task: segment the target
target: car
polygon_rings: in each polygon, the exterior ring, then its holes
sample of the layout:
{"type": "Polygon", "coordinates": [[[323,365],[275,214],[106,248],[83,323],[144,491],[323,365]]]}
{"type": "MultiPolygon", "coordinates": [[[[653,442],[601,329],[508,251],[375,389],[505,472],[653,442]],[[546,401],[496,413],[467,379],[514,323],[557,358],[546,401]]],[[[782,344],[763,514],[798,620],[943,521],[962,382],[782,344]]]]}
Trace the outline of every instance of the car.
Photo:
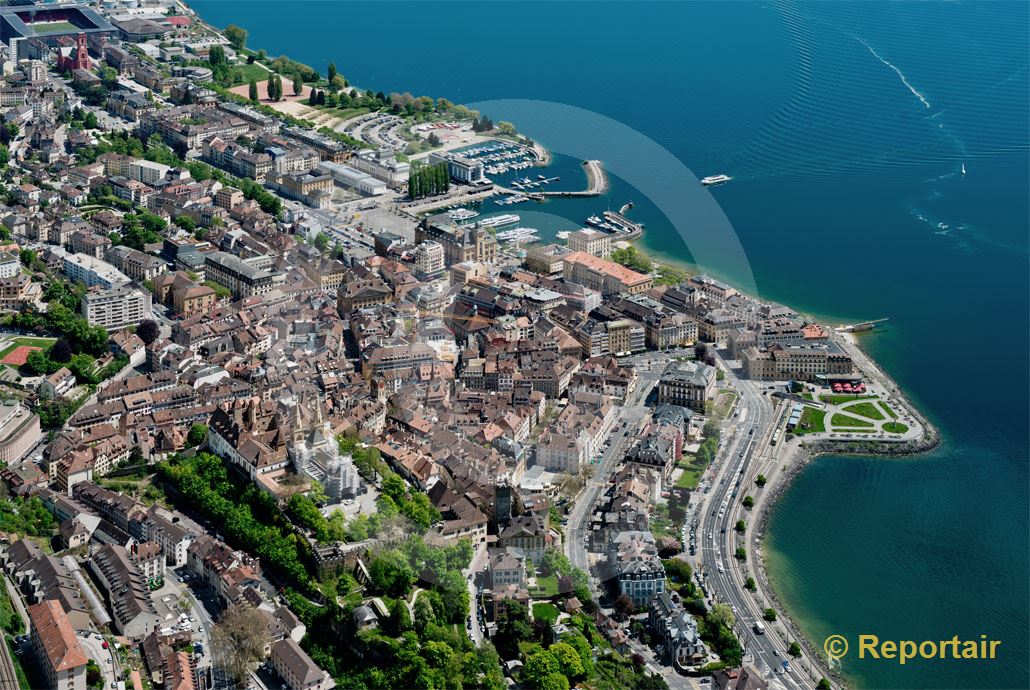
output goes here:
{"type": "Polygon", "coordinates": [[[107,641],[103,641],[102,643],[102,647],[103,649],[107,649],[109,648],[109,644],[107,641]]]}

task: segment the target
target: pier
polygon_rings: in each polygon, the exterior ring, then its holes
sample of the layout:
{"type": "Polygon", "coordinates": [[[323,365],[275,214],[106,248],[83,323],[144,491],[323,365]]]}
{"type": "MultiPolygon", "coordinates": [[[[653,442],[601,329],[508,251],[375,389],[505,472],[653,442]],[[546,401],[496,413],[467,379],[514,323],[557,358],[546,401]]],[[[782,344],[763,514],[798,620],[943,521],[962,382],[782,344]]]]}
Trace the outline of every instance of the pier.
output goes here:
{"type": "MultiPolygon", "coordinates": [[[[588,181],[588,186],[586,190],[572,191],[535,191],[534,194],[544,197],[586,197],[601,196],[609,190],[608,180],[601,161],[597,160],[588,160],[583,162],[588,181]]],[[[498,186],[494,187],[502,193],[515,194],[523,193],[525,190],[515,190],[498,186]]],[[[547,178],[550,181],[558,178],[547,178]]]]}
{"type": "Polygon", "coordinates": [[[885,317],[855,324],[838,326],[835,330],[841,333],[857,333],[871,330],[877,326],[877,325],[888,321],[890,317],[885,317]]]}
{"type": "Polygon", "coordinates": [[[607,222],[611,225],[616,227],[619,232],[611,233],[614,239],[628,240],[639,238],[643,233],[643,225],[632,221],[621,214],[613,211],[606,211],[602,214],[607,222]]]}

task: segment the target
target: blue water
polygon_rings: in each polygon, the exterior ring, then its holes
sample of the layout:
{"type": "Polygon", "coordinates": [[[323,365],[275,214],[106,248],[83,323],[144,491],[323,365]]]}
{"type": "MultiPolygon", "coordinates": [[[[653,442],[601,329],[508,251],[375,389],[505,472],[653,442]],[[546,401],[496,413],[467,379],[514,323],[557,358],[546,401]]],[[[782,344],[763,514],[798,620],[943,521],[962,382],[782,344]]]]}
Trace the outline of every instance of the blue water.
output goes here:
{"type": "MultiPolygon", "coordinates": [[[[753,280],[760,295],[835,321],[890,316],[888,327],[862,342],[943,431],[944,443],[934,453],[908,460],[826,457],[811,464],[774,513],[765,548],[777,589],[813,640],[834,633],[914,640],[988,636],[1003,642],[995,661],[845,662],[844,671],[856,686],[870,688],[1024,688],[1028,686],[1028,274],[1028,5],[1022,2],[882,3],[384,3],[208,0],[193,3],[206,19],[221,27],[233,21],[251,30],[250,44],[324,68],[331,59],[351,82],[371,89],[446,97],[458,103],[524,98],[568,104],[617,120],[658,144],[699,175],[731,173],[735,182],[711,191],[747,253],[744,265],[727,252],[706,255],[705,268],[744,285],[753,280]]],[[[524,216],[523,224],[555,229],[633,199],[633,217],[648,224],[643,247],[660,255],[689,261],[718,224],[710,215],[687,223],[668,210],[669,181],[658,175],[638,185],[615,176],[608,198],[498,207],[524,216]]],[[[564,119],[536,118],[526,134],[569,156],[568,188],[574,187],[574,160],[588,155],[562,148],[571,131],[564,119]]],[[[595,157],[622,161],[629,180],[635,164],[664,169],[652,149],[614,136],[595,157]]],[[[515,119],[513,109],[487,112],[494,120],[515,119]]]]}

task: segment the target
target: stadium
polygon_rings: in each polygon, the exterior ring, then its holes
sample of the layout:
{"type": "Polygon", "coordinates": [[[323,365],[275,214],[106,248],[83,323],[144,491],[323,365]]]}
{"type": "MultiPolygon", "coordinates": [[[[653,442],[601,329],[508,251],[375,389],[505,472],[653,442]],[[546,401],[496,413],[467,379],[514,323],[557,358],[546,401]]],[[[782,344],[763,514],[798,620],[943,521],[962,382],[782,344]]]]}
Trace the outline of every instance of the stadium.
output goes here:
{"type": "Polygon", "coordinates": [[[111,36],[115,31],[114,27],[94,10],[86,6],[73,5],[69,6],[16,5],[0,7],[0,39],[5,43],[18,38],[41,40],[51,46],[56,46],[65,38],[73,39],[84,32],[89,38],[111,36]]]}

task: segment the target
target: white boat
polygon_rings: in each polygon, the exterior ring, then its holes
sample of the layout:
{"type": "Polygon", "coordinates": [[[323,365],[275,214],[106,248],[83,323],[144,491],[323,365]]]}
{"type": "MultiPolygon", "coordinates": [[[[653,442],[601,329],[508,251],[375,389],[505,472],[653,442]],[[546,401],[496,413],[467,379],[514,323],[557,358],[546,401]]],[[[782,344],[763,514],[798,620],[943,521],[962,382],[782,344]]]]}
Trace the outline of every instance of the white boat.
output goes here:
{"type": "Polygon", "coordinates": [[[966,168],[964,163],[962,163],[961,169],[961,173],[963,176],[966,175],[966,168]]]}
{"type": "Polygon", "coordinates": [[[603,220],[599,217],[594,214],[585,220],[587,225],[597,226],[602,224],[603,220]]]}
{"type": "Polygon", "coordinates": [[[539,230],[532,228],[522,227],[519,227],[497,233],[496,238],[502,241],[523,241],[530,238],[535,238],[539,230]]]}
{"type": "Polygon", "coordinates": [[[570,231],[561,231],[557,233],[556,234],[556,238],[560,240],[567,240],[570,234],[570,231]]]}
{"type": "Polygon", "coordinates": [[[448,216],[453,220],[458,221],[462,221],[477,217],[479,213],[470,209],[459,208],[448,211],[448,216]]]}
{"type": "Polygon", "coordinates": [[[705,186],[712,186],[722,184],[732,180],[732,177],[722,174],[717,174],[719,175],[707,176],[701,180],[701,184],[705,186]]]}
{"type": "Polygon", "coordinates": [[[495,228],[500,226],[509,225],[517,223],[521,220],[520,216],[513,214],[502,214],[495,216],[489,217],[479,221],[479,224],[485,227],[491,227],[495,228]]]}

